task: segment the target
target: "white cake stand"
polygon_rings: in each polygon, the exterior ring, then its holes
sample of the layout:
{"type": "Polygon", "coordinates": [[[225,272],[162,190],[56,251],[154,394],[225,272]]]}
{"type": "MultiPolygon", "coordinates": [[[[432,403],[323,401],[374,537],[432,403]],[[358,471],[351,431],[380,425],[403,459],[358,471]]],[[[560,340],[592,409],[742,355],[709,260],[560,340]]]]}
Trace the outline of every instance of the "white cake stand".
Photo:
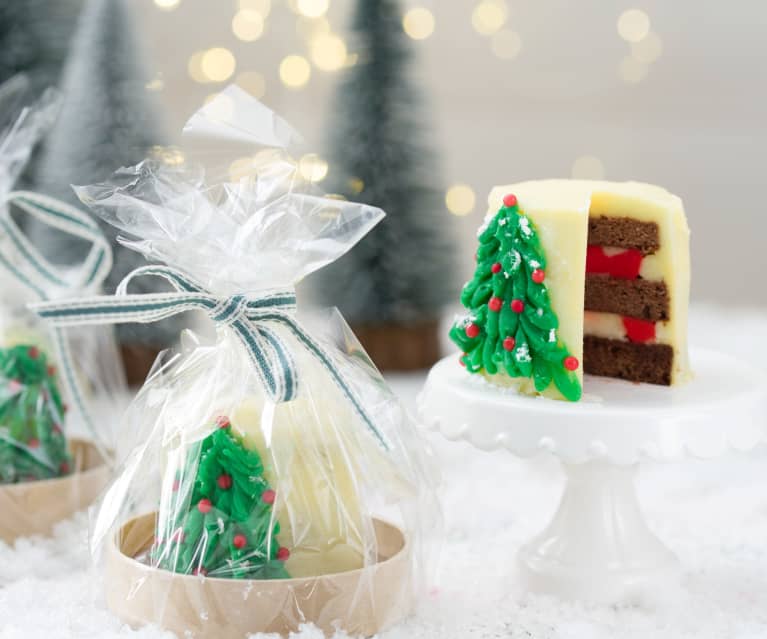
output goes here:
{"type": "Polygon", "coordinates": [[[633,482],[639,462],[645,459],[668,461],[687,455],[704,458],[720,455],[730,449],[745,451],[764,441],[767,428],[767,375],[728,355],[701,349],[691,353],[695,379],[683,386],[671,388],[586,376],[583,399],[576,403],[521,396],[512,390],[499,388],[459,367],[456,355],[444,359],[433,367],[417,403],[424,422],[451,440],[465,440],[485,452],[503,448],[524,458],[545,450],[556,455],[564,464],[568,481],[558,510],[548,527],[520,550],[518,557],[523,578],[530,589],[566,598],[599,601],[620,601],[670,578],[679,570],[676,558],[648,528],[641,511],[633,482]]]}

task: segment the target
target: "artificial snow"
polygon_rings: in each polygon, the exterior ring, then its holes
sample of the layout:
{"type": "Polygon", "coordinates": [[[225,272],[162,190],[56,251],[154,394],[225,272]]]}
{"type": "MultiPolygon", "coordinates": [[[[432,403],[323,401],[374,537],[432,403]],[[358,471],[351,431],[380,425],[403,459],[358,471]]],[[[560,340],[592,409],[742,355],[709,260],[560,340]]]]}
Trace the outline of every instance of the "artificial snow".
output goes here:
{"type": "MultiPolygon", "coordinates": [[[[484,454],[464,444],[451,444],[430,433],[428,437],[443,466],[444,541],[438,567],[416,616],[380,635],[384,639],[459,639],[489,637],[517,639],[707,639],[711,638],[750,639],[767,636],[767,494],[764,479],[767,474],[767,447],[746,455],[732,454],[716,460],[642,465],[638,485],[640,498],[651,527],[679,558],[683,569],[679,583],[641,594],[632,601],[608,606],[568,602],[525,592],[517,578],[514,558],[519,546],[544,527],[556,507],[564,479],[557,462],[548,455],[521,461],[505,451],[484,454]]],[[[154,639],[173,637],[154,627],[130,630],[105,609],[99,575],[90,567],[87,546],[87,517],[82,514],[58,526],[52,539],[20,539],[13,548],[0,542],[0,639],[109,639],[113,638],[154,639]]],[[[697,309],[691,320],[691,343],[713,346],[726,334],[728,350],[767,370],[767,315],[697,309]]],[[[424,375],[392,377],[394,388],[412,406],[424,375]]],[[[317,639],[322,635],[308,626],[296,637],[317,639]]]]}

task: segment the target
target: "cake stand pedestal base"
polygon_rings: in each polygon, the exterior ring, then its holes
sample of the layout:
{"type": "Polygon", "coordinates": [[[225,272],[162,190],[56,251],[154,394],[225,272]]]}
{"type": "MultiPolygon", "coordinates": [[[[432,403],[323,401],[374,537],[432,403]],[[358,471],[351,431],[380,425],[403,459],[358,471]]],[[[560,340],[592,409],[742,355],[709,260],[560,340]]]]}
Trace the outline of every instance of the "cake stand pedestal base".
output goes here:
{"type": "Polygon", "coordinates": [[[711,458],[731,450],[748,451],[765,440],[767,405],[767,377],[760,371],[731,356],[704,348],[690,352],[695,376],[689,383],[671,388],[586,376],[583,400],[575,403],[528,397],[494,385],[458,366],[455,355],[444,359],[432,367],[418,405],[424,421],[450,440],[463,440],[486,452],[501,449],[523,457],[549,452],[559,458],[566,470],[567,484],[556,515],[545,530],[521,548],[517,559],[527,588],[571,599],[610,602],[624,600],[656,584],[666,583],[679,572],[677,559],[650,531],[644,519],[633,484],[638,466],[644,460],[669,461],[686,457],[711,458]]]}
{"type": "Polygon", "coordinates": [[[636,494],[634,482],[637,466],[618,466],[600,460],[580,464],[565,464],[567,483],[558,510],[548,527],[519,550],[518,559],[522,575],[529,589],[554,594],[567,599],[586,599],[592,601],[625,600],[655,584],[666,583],[679,573],[678,560],[647,527],[636,494]]]}

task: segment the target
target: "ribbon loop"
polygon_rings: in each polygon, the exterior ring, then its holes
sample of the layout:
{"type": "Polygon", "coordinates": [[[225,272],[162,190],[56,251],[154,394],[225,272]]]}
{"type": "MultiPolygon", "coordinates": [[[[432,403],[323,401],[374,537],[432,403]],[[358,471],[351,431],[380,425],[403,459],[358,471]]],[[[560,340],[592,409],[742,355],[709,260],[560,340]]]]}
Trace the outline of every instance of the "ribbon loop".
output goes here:
{"type": "MultiPolygon", "coordinates": [[[[101,232],[96,222],[87,214],[61,201],[28,191],[11,191],[0,203],[0,264],[40,300],[70,296],[83,290],[99,288],[112,268],[112,255],[111,246],[101,232]],[[88,242],[91,246],[83,260],[64,269],[46,259],[11,215],[11,206],[47,225],[75,238],[88,242]]],[[[72,400],[88,429],[98,445],[97,434],[80,389],[68,341],[58,326],[52,332],[53,342],[63,379],[72,400]]]]}
{"type": "Polygon", "coordinates": [[[116,296],[101,296],[71,301],[39,303],[31,307],[41,316],[57,327],[84,324],[121,323],[132,322],[149,323],[189,310],[202,310],[216,323],[233,331],[245,347],[261,384],[267,395],[275,402],[291,401],[297,397],[299,380],[294,359],[290,349],[276,328],[280,327],[286,331],[323,366],[383,449],[389,449],[389,444],[329,353],[302,327],[294,316],[296,305],[295,293],[291,290],[272,291],[257,296],[233,295],[223,298],[212,294],[184,272],[169,266],[156,265],[139,268],[127,275],[118,287],[116,296]],[[150,294],[127,294],[130,281],[143,276],[161,277],[171,283],[176,292],[150,294]]]}

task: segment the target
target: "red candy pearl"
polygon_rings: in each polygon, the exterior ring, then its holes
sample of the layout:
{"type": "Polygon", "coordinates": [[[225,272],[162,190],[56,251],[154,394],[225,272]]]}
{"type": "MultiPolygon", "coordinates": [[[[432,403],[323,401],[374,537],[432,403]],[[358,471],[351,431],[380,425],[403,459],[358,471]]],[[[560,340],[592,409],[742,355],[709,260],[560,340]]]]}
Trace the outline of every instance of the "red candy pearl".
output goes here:
{"type": "Polygon", "coordinates": [[[197,507],[200,513],[206,514],[211,511],[212,507],[212,503],[209,499],[203,498],[198,503],[197,507]]]}
{"type": "Polygon", "coordinates": [[[56,367],[52,365],[48,365],[47,368],[47,373],[50,377],[54,377],[56,373],[56,367]]]}
{"type": "Polygon", "coordinates": [[[60,468],[59,469],[61,474],[67,474],[70,472],[70,468],[69,464],[65,461],[60,464],[60,468]]]}
{"type": "Polygon", "coordinates": [[[497,262],[491,266],[491,272],[495,274],[499,273],[502,269],[502,267],[501,263],[497,262]]]}
{"type": "Polygon", "coordinates": [[[518,313],[518,314],[523,312],[525,306],[523,301],[519,299],[512,300],[510,305],[513,312],[518,313]]]}
{"type": "Polygon", "coordinates": [[[516,205],[517,203],[517,199],[515,195],[513,194],[508,194],[503,198],[503,202],[504,206],[508,207],[512,207],[516,205]]]}
{"type": "Polygon", "coordinates": [[[569,356],[563,359],[563,365],[568,371],[573,371],[577,370],[579,366],[579,362],[577,358],[573,356],[569,356]]]}
{"type": "Polygon", "coordinates": [[[232,484],[232,477],[227,474],[221,474],[217,479],[217,483],[219,487],[223,490],[227,490],[231,488],[232,484]]]}
{"type": "Polygon", "coordinates": [[[276,495],[275,491],[271,489],[266,489],[262,494],[261,498],[263,502],[269,505],[275,503],[276,495]]]}
{"type": "Polygon", "coordinates": [[[233,544],[235,548],[240,549],[244,548],[247,544],[247,537],[243,534],[238,534],[233,537],[233,544]]]}
{"type": "Polygon", "coordinates": [[[501,299],[497,297],[491,297],[488,303],[489,309],[494,312],[498,312],[501,310],[503,303],[501,299]]]}
{"type": "Polygon", "coordinates": [[[29,357],[33,359],[37,359],[39,357],[40,353],[39,349],[38,348],[33,346],[28,349],[27,353],[29,357]]]}
{"type": "Polygon", "coordinates": [[[35,438],[31,438],[28,442],[28,446],[31,448],[38,448],[40,444],[39,440],[35,438]]]}
{"type": "Polygon", "coordinates": [[[208,572],[205,568],[199,567],[200,568],[197,567],[193,569],[192,574],[195,576],[205,576],[209,573],[208,572]]]}
{"type": "Polygon", "coordinates": [[[512,337],[506,337],[503,341],[503,348],[508,351],[512,351],[515,346],[515,339],[512,337]]]}
{"type": "Polygon", "coordinates": [[[280,561],[286,561],[290,556],[290,550],[285,547],[280,547],[277,552],[277,559],[280,561]]]}
{"type": "Polygon", "coordinates": [[[224,416],[219,416],[215,421],[216,424],[219,428],[224,429],[229,427],[231,423],[228,417],[224,416]]]}
{"type": "Polygon", "coordinates": [[[473,323],[471,323],[466,326],[465,331],[466,336],[470,338],[475,338],[480,334],[480,330],[479,326],[473,323]]]}
{"type": "Polygon", "coordinates": [[[531,273],[531,278],[534,283],[541,284],[545,279],[545,272],[541,269],[536,269],[531,273]]]}

